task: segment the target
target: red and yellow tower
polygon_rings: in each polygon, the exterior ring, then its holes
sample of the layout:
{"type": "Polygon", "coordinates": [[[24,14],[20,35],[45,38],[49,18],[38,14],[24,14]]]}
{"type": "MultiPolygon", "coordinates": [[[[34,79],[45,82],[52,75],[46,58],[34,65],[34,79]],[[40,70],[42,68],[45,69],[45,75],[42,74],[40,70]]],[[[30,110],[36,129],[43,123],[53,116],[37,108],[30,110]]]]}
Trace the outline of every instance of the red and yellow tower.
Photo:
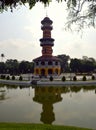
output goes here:
{"type": "Polygon", "coordinates": [[[52,24],[53,23],[52,20],[51,20],[47,17],[45,17],[41,22],[42,25],[41,28],[43,32],[43,36],[40,40],[40,45],[42,48],[42,56],[39,57],[33,60],[35,64],[34,69],[34,74],[37,75],[45,76],[52,75],[60,75],[61,68],[60,65],[60,59],[55,56],[52,55],[53,51],[52,48],[54,45],[54,40],[55,39],[51,38],[51,30],[53,29],[52,24]]]}

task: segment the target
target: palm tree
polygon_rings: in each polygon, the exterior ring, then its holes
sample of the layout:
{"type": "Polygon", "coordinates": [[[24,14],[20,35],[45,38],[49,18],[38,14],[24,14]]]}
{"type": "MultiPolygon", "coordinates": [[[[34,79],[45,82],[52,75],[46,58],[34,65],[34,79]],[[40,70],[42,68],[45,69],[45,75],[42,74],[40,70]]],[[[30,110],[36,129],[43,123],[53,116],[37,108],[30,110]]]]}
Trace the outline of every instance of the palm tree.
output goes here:
{"type": "Polygon", "coordinates": [[[3,62],[3,59],[5,56],[2,52],[1,57],[1,62],[3,62]]]}

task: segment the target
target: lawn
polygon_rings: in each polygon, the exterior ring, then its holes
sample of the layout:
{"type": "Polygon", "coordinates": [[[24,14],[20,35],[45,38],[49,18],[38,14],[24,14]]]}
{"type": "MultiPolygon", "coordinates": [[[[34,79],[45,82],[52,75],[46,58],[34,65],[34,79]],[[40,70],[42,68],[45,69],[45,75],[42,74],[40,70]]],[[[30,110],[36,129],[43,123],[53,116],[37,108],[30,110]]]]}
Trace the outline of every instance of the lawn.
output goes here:
{"type": "Polygon", "coordinates": [[[93,130],[91,129],[83,128],[75,127],[71,126],[73,127],[69,126],[65,126],[53,125],[39,124],[33,124],[29,123],[31,124],[23,123],[0,123],[0,130],[93,130]]]}

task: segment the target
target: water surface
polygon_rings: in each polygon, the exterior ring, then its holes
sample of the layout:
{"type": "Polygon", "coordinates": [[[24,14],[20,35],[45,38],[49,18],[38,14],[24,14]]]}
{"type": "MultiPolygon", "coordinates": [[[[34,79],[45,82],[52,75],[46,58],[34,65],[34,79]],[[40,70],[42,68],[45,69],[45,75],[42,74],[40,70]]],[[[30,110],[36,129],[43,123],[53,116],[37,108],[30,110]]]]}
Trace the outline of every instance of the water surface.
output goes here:
{"type": "Polygon", "coordinates": [[[38,123],[54,124],[65,125],[78,126],[83,127],[96,128],[96,86],[89,86],[83,87],[85,86],[80,87],[80,86],[71,87],[65,86],[67,87],[38,87],[32,88],[32,86],[28,87],[30,88],[20,86],[0,85],[0,122],[19,122],[38,123]]]}

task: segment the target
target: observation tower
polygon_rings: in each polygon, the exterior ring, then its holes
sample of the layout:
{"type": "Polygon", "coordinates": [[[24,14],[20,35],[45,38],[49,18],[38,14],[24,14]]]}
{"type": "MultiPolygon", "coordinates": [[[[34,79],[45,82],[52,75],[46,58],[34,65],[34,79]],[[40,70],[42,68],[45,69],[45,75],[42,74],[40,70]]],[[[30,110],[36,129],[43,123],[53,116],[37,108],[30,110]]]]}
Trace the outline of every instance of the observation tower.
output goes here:
{"type": "Polygon", "coordinates": [[[43,36],[40,40],[40,45],[42,48],[42,56],[38,57],[32,61],[34,61],[34,74],[37,75],[45,76],[52,75],[60,75],[61,68],[60,63],[60,59],[55,56],[52,55],[53,51],[52,47],[54,46],[54,40],[55,39],[51,38],[51,30],[53,29],[52,25],[53,21],[52,20],[51,21],[49,17],[45,17],[41,22],[42,26],[41,24],[41,29],[43,32],[43,36]]]}

